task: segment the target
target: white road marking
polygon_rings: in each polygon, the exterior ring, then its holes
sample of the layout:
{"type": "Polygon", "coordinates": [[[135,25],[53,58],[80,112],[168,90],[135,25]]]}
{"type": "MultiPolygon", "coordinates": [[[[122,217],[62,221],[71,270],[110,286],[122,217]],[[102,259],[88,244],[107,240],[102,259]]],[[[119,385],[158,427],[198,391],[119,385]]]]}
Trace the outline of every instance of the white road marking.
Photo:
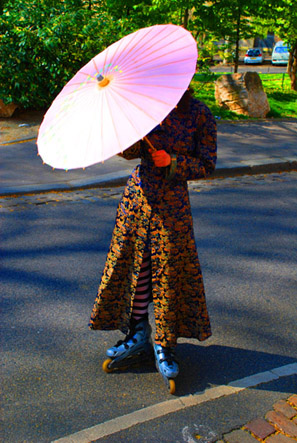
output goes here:
{"type": "Polygon", "coordinates": [[[192,395],[184,396],[159,403],[107,421],[57,440],[51,443],[87,443],[113,434],[129,428],[135,425],[147,422],[192,406],[195,406],[225,396],[232,395],[248,388],[254,387],[260,384],[270,382],[283,377],[297,374],[297,363],[291,364],[276,368],[231,382],[227,385],[223,385],[208,389],[203,392],[198,392],[192,395]]]}
{"type": "Polygon", "coordinates": [[[217,441],[218,437],[218,435],[213,431],[206,426],[205,425],[201,425],[193,424],[191,428],[189,426],[185,426],[182,431],[182,435],[184,443],[197,443],[198,439],[200,443],[204,443],[217,441]],[[195,436],[195,441],[193,437],[193,436],[195,436]]]}
{"type": "Polygon", "coordinates": [[[191,432],[188,426],[187,426],[183,428],[182,433],[183,441],[187,443],[195,443],[197,442],[197,439],[196,442],[195,441],[192,436],[191,433],[191,432]]]}

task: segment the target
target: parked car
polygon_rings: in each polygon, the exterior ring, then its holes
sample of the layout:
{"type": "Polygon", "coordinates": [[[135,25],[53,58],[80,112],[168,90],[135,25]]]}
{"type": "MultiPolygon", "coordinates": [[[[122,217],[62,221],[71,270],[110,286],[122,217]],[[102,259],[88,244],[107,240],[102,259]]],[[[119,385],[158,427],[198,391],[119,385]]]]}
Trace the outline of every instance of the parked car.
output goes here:
{"type": "Polygon", "coordinates": [[[247,64],[262,64],[263,60],[263,54],[260,48],[254,48],[248,50],[244,58],[244,63],[247,64]]]}
{"type": "Polygon", "coordinates": [[[285,66],[288,62],[289,57],[289,53],[288,46],[282,41],[278,41],[275,45],[273,49],[271,60],[272,64],[276,65],[279,64],[285,64],[285,66]]]}

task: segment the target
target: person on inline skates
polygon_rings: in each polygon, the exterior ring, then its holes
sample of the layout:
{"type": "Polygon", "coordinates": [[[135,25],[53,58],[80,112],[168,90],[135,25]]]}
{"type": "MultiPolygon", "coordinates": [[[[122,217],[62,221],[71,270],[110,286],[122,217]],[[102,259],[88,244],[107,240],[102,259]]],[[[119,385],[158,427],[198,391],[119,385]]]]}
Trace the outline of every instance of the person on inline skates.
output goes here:
{"type": "Polygon", "coordinates": [[[93,330],[120,330],[127,336],[107,350],[108,361],[104,362],[103,369],[107,372],[133,362],[133,358],[148,354],[154,350],[156,366],[168,384],[171,394],[175,389],[174,379],[177,375],[179,370],[174,351],[178,337],[196,338],[202,342],[212,334],[206,304],[203,280],[194,237],[192,217],[187,184],[188,180],[204,179],[214,171],[216,162],[217,136],[215,120],[207,106],[200,101],[193,98],[192,92],[189,88],[185,93],[175,109],[147,137],[156,150],[150,149],[144,139],[120,154],[126,159],[141,158],[141,163],[134,170],[129,178],[118,207],[111,243],[89,325],[93,330]],[[151,328],[148,321],[148,305],[152,301],[156,330],[153,346],[151,340],[151,328]]]}

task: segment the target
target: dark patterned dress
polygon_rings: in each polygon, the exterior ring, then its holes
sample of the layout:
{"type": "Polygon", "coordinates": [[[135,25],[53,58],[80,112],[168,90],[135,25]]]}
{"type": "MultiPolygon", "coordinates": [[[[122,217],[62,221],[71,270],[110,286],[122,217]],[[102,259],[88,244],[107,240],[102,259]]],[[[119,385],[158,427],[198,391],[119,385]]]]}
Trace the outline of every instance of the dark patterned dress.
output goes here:
{"type": "Polygon", "coordinates": [[[101,281],[89,323],[90,329],[113,330],[118,329],[126,334],[129,329],[135,291],[144,251],[149,247],[151,253],[152,297],[156,326],[156,340],[163,346],[175,346],[178,337],[196,338],[201,341],[209,337],[211,332],[205,297],[203,281],[195,243],[191,211],[188,192],[187,181],[206,177],[214,170],[216,161],[216,123],[208,108],[200,101],[191,98],[189,113],[181,116],[175,108],[163,122],[147,136],[156,149],[165,149],[172,157],[172,164],[167,168],[156,168],[148,151],[147,143],[142,141],[125,151],[123,156],[128,159],[140,157],[142,162],[134,170],[128,181],[118,208],[111,243],[101,281]]]}

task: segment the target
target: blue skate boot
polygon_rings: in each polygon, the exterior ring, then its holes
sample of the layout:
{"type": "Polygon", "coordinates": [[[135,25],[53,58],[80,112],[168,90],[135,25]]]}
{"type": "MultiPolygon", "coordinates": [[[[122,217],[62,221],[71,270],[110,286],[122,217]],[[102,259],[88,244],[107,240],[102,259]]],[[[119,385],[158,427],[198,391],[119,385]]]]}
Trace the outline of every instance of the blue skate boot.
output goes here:
{"type": "Polygon", "coordinates": [[[115,346],[109,348],[106,352],[108,359],[104,361],[102,368],[107,373],[120,369],[125,369],[139,361],[139,360],[144,361],[145,359],[149,359],[153,357],[153,349],[151,341],[151,327],[149,324],[147,318],[138,322],[131,320],[131,328],[129,333],[124,339],[117,342],[115,346]]]}
{"type": "Polygon", "coordinates": [[[175,356],[174,350],[172,348],[164,347],[158,344],[154,344],[154,349],[156,365],[157,370],[158,370],[164,379],[171,395],[175,393],[175,383],[174,378],[178,375],[179,371],[179,367],[177,362],[175,356]]]}

